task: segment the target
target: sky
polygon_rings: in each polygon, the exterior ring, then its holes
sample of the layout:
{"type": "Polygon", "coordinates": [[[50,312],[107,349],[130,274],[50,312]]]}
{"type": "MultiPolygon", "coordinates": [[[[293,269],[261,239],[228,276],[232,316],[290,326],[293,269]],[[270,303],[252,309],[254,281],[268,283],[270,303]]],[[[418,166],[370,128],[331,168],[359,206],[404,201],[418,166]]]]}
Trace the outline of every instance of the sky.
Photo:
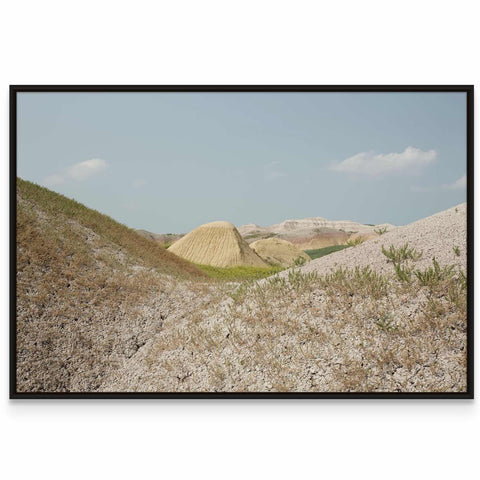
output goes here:
{"type": "Polygon", "coordinates": [[[238,226],[249,223],[266,226],[294,218],[323,217],[332,220],[350,220],[371,224],[388,223],[403,225],[446,209],[466,201],[466,93],[187,93],[19,93],[17,101],[17,173],[19,177],[40,184],[110,216],[127,226],[157,233],[181,233],[189,231],[201,224],[217,220],[227,220],[238,226]]]}

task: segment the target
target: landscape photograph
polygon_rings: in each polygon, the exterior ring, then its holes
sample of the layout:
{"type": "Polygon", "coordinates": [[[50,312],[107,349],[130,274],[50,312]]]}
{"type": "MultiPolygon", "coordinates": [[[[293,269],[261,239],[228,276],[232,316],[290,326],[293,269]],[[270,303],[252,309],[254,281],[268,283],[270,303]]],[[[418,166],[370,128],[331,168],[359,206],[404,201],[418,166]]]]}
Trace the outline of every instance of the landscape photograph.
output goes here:
{"type": "Polygon", "coordinates": [[[164,89],[139,91],[21,89],[14,90],[13,204],[12,390],[13,395],[74,394],[228,395],[237,396],[401,394],[468,395],[470,374],[468,278],[470,214],[467,203],[468,161],[468,89],[339,91],[306,90],[164,89]]]}

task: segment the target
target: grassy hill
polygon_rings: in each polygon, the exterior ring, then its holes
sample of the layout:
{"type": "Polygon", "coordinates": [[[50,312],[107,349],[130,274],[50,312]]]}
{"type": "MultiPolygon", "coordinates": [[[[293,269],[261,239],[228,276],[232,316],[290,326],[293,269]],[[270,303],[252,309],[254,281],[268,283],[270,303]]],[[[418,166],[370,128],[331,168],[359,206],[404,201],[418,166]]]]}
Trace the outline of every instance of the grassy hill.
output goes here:
{"type": "Polygon", "coordinates": [[[25,220],[34,221],[37,226],[43,225],[48,227],[48,236],[63,237],[62,246],[66,248],[71,241],[73,247],[78,245],[76,232],[68,227],[73,223],[90,230],[92,235],[96,235],[105,246],[112,246],[121,250],[130,257],[131,261],[170,275],[188,277],[200,277],[204,276],[195,266],[188,262],[167,251],[156,243],[138,234],[133,230],[117,222],[111,218],[64,196],[32,183],[21,179],[17,179],[17,198],[19,199],[17,217],[18,240],[22,240],[24,232],[25,220]],[[41,219],[49,221],[37,222],[41,219]]]}
{"type": "Polygon", "coordinates": [[[17,179],[17,334],[18,388],[32,391],[95,390],[109,362],[119,360],[140,345],[159,328],[162,312],[148,316],[140,310],[143,300],[161,295],[169,285],[180,279],[208,279],[207,275],[192,264],[167,251],[163,247],[110,218],[75,201],[27,181],[17,179]]]}

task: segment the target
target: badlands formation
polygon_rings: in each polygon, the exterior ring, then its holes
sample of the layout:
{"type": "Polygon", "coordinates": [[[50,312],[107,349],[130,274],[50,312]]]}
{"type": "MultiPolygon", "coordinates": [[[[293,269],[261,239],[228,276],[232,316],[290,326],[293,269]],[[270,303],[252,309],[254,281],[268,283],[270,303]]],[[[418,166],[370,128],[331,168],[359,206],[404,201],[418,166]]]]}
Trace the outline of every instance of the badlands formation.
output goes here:
{"type": "Polygon", "coordinates": [[[466,286],[464,273],[466,264],[466,208],[464,204],[382,235],[378,238],[310,262],[299,269],[291,269],[249,286],[231,283],[219,290],[212,286],[194,291],[191,286],[173,289],[169,299],[155,296],[145,310],[153,316],[162,310],[164,317],[161,327],[133,356],[124,360],[103,379],[98,391],[126,391],[337,392],[461,392],[466,390],[466,286]],[[423,286],[413,274],[411,281],[405,282],[396,278],[394,268],[382,252],[382,246],[400,248],[407,243],[423,255],[411,262],[416,272],[431,269],[434,256],[441,266],[453,266],[452,277],[443,273],[442,279],[430,274],[423,286]],[[355,270],[355,266],[369,267],[373,270],[355,270]]]}
{"type": "Polygon", "coordinates": [[[351,221],[330,221],[321,217],[292,220],[287,220],[281,223],[265,227],[254,224],[243,225],[238,229],[247,242],[253,242],[260,239],[274,237],[286,240],[292,243],[298,248],[302,250],[315,249],[335,245],[344,245],[349,241],[359,237],[363,240],[374,238],[379,235],[374,231],[384,229],[389,231],[396,227],[390,224],[370,225],[366,225],[351,221]]]}
{"type": "MultiPolygon", "coordinates": [[[[385,229],[389,231],[396,227],[389,224],[367,225],[351,221],[330,221],[320,217],[292,220],[288,220],[265,228],[255,224],[248,224],[238,227],[238,232],[248,244],[264,239],[273,238],[281,239],[289,242],[301,250],[317,249],[335,245],[345,245],[350,241],[354,241],[359,238],[363,241],[378,237],[378,231],[385,229]]],[[[136,233],[168,247],[186,235],[180,233],[171,233],[163,234],[153,233],[145,230],[137,229],[136,233]]]]}
{"type": "MultiPolygon", "coordinates": [[[[173,253],[102,214],[44,188],[17,179],[17,321],[16,328],[17,390],[21,392],[460,392],[466,390],[467,352],[466,263],[466,204],[461,205],[335,253],[258,282],[217,281],[173,253]],[[393,265],[382,253],[382,246],[400,248],[407,243],[423,255],[412,258],[412,278],[405,281],[396,277],[393,265]],[[432,272],[434,256],[443,269],[432,272]]],[[[228,222],[216,222],[197,228],[170,248],[180,255],[200,264],[268,266],[228,222]]]]}
{"type": "Polygon", "coordinates": [[[250,244],[250,247],[264,260],[270,264],[285,267],[293,266],[297,263],[304,263],[310,261],[310,257],[304,252],[296,247],[290,242],[276,238],[266,238],[268,239],[259,240],[250,244]]]}
{"type": "Polygon", "coordinates": [[[234,267],[239,266],[262,267],[268,267],[268,264],[261,259],[247,244],[233,224],[223,221],[217,221],[199,226],[188,234],[177,241],[169,248],[169,251],[185,259],[197,264],[219,267],[234,267]]]}

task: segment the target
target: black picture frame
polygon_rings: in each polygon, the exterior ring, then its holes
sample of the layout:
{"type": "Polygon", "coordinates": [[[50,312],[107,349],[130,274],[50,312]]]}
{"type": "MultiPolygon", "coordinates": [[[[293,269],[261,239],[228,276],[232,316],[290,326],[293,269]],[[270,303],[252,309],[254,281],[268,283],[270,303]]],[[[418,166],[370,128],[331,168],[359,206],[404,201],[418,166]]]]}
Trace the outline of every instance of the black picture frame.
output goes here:
{"type": "Polygon", "coordinates": [[[10,354],[10,399],[177,399],[347,399],[474,399],[474,393],[474,153],[474,85],[469,85],[10,85],[10,354]],[[247,392],[243,393],[211,392],[166,392],[144,393],[117,392],[113,393],[86,393],[72,392],[50,393],[18,392],[16,386],[16,212],[17,144],[17,94],[24,92],[118,92],[293,92],[368,92],[372,93],[421,92],[466,92],[467,207],[467,392],[438,393],[434,392],[371,392],[359,393],[337,392],[284,392],[247,392]]]}

